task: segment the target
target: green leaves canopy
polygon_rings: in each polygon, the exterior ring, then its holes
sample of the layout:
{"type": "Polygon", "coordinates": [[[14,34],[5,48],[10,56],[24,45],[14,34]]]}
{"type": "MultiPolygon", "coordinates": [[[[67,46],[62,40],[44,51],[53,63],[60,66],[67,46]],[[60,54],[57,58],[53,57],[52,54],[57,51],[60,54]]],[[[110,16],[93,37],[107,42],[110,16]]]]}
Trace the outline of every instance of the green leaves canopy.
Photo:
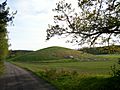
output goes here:
{"type": "Polygon", "coordinates": [[[66,35],[66,36],[70,35],[72,36],[72,40],[69,41],[73,42],[76,42],[81,45],[87,44],[91,45],[107,43],[108,45],[111,44],[119,42],[120,36],[120,1],[118,0],[78,0],[78,6],[76,10],[76,8],[72,8],[72,4],[66,3],[65,0],[59,2],[55,5],[57,6],[53,11],[57,12],[57,15],[54,16],[54,25],[49,25],[48,29],[47,30],[47,40],[56,35],[66,35]]]}
{"type": "Polygon", "coordinates": [[[10,14],[9,13],[9,7],[6,8],[7,2],[7,0],[1,4],[0,5],[0,61],[4,59],[5,59],[6,56],[8,51],[8,45],[9,47],[8,42],[7,29],[8,22],[12,22],[12,21],[14,17],[13,15],[16,13],[10,14]]]}

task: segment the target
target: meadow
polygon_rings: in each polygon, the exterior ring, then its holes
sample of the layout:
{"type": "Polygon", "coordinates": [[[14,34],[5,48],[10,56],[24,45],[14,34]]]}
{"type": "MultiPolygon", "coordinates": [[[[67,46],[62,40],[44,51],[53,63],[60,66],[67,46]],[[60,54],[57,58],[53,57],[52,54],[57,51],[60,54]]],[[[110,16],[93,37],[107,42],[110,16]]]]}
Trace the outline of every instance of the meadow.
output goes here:
{"type": "Polygon", "coordinates": [[[57,60],[55,61],[51,61],[53,60],[46,62],[11,62],[21,67],[33,72],[36,75],[40,77],[41,77],[49,82],[55,86],[59,90],[94,90],[115,90],[113,89],[117,88],[116,90],[119,88],[120,88],[117,82],[116,84],[116,79],[112,78],[112,75],[111,66],[116,65],[117,67],[117,62],[120,57],[120,55],[112,55],[112,58],[111,55],[103,55],[102,54],[103,59],[105,57],[111,59],[107,61],[82,61],[62,60],[57,62],[57,60]],[[115,57],[116,57],[115,59],[113,57],[115,57]]]}
{"type": "Polygon", "coordinates": [[[23,62],[15,62],[15,64],[22,66],[24,66],[24,68],[28,68],[33,71],[38,72],[40,70],[50,69],[63,70],[72,71],[76,71],[81,74],[101,75],[109,75],[109,74],[111,70],[111,66],[118,63],[117,62],[116,60],[104,61],[89,61],[81,62],[75,61],[77,62],[73,61],[72,63],[72,60],[67,61],[69,62],[65,61],[57,62],[58,61],[54,62],[25,62],[27,63],[23,62]]]}
{"type": "Polygon", "coordinates": [[[58,47],[52,47],[44,49],[20,56],[14,58],[9,60],[10,62],[28,70],[32,72],[39,77],[44,79],[55,86],[58,90],[120,90],[120,79],[114,77],[113,78],[114,74],[112,70],[118,68],[119,68],[118,61],[119,59],[120,61],[120,56],[119,54],[97,55],[93,55],[76,51],[74,50],[58,47]],[[67,58],[64,56],[73,56],[74,58],[67,58]]]}

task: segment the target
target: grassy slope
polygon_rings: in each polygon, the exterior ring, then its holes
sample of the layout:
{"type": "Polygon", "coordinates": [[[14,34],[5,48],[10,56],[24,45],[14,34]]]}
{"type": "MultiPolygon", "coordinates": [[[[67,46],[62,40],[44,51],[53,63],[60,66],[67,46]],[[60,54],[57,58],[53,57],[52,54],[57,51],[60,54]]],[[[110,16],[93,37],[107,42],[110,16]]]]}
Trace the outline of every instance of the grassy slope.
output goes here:
{"type": "Polygon", "coordinates": [[[99,55],[98,57],[103,58],[101,59],[108,58],[111,60],[107,61],[99,61],[95,56],[88,54],[84,54],[78,51],[73,50],[65,48],[57,47],[50,47],[34,52],[35,53],[26,54],[26,55],[14,58],[13,61],[47,61],[56,60],[56,62],[34,62],[13,62],[13,63],[18,65],[31,71],[40,77],[41,77],[47,80],[58,88],[58,90],[120,90],[119,84],[120,86],[120,80],[112,78],[109,73],[110,71],[110,65],[111,67],[114,63],[115,65],[117,61],[120,57],[120,55],[99,55]],[[96,59],[96,61],[87,62],[89,61],[80,62],[76,61],[77,62],[58,62],[59,60],[64,59],[65,56],[73,56],[76,58],[84,59],[89,58],[90,60],[92,59],[96,59]]]}
{"type": "Polygon", "coordinates": [[[105,55],[102,57],[113,58],[109,61],[102,61],[80,62],[67,62],[58,63],[60,62],[38,63],[34,63],[28,62],[30,63],[20,62],[13,62],[13,63],[18,65],[31,71],[40,77],[44,78],[45,79],[54,85],[59,89],[57,90],[120,90],[119,84],[120,80],[119,80],[115,78],[110,77],[109,71],[110,72],[110,66],[113,66],[111,65],[116,64],[116,59],[120,58],[120,55],[115,55],[115,61],[114,58],[110,55],[105,55]]]}
{"type": "Polygon", "coordinates": [[[35,52],[31,50],[10,50],[7,58],[10,58],[8,59],[13,58],[15,58],[13,57],[19,56],[30,53],[31,52],[35,52]]]}
{"type": "Polygon", "coordinates": [[[88,54],[80,52],[80,51],[70,49],[61,47],[53,46],[55,47],[51,47],[39,50],[35,52],[30,53],[25,55],[16,57],[10,60],[15,61],[25,61],[23,62],[28,61],[40,61],[51,60],[55,60],[66,59],[67,58],[68,60],[69,56],[72,56],[76,59],[82,59],[80,60],[85,59],[83,60],[90,58],[94,57],[93,56],[93,55],[88,54]]]}
{"type": "Polygon", "coordinates": [[[13,62],[13,63],[18,65],[31,71],[40,77],[41,77],[47,80],[58,88],[58,90],[120,90],[119,84],[120,86],[120,80],[119,80],[115,78],[110,77],[110,73],[109,75],[110,69],[110,65],[111,67],[114,63],[115,65],[117,61],[120,57],[120,55],[101,55],[98,57],[108,58],[111,60],[109,61],[102,61],[80,62],[56,62],[42,62],[38,63],[28,62],[30,63],[22,62],[13,62]]]}

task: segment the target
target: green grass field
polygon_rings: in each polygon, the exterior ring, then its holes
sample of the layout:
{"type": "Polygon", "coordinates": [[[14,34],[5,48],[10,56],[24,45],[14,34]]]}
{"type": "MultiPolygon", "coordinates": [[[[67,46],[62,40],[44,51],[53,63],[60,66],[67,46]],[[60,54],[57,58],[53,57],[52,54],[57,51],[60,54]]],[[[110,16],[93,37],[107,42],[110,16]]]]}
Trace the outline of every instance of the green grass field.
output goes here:
{"type": "Polygon", "coordinates": [[[101,74],[106,75],[108,75],[111,69],[110,67],[114,64],[118,63],[117,62],[116,60],[114,61],[115,60],[111,60],[109,61],[95,61],[87,62],[89,61],[85,62],[52,62],[36,63],[32,63],[28,62],[30,63],[18,62],[14,62],[18,65],[26,67],[24,68],[29,68],[29,69],[34,71],[37,72],[40,70],[49,69],[55,69],[59,70],[62,69],[70,71],[73,70],[74,72],[74,70],[80,73],[85,74],[83,73],[87,74],[91,74],[96,75],[94,74],[99,75],[97,74],[101,75],[99,74],[103,75],[101,74]]]}
{"type": "Polygon", "coordinates": [[[43,49],[33,52],[29,53],[30,54],[20,55],[14,58],[13,58],[9,60],[15,61],[30,62],[37,62],[46,61],[57,60],[70,59],[71,57],[75,59],[73,60],[89,61],[98,59],[97,60],[100,58],[93,55],[85,53],[75,50],[69,49],[68,48],[53,46],[55,47],[50,47],[43,49]]]}
{"type": "MultiPolygon", "coordinates": [[[[71,62],[73,61],[67,62],[39,62],[35,63],[31,62],[11,62],[21,67],[31,71],[38,76],[41,77],[51,83],[58,88],[58,90],[92,90],[114,90],[116,86],[118,89],[118,86],[116,82],[116,80],[111,78],[111,66],[115,64],[117,64],[117,57],[115,60],[113,59],[109,61],[93,61],[87,62],[89,61],[81,62],[71,62]],[[114,84],[112,83],[110,82],[114,82],[114,84]]],[[[118,58],[120,57],[119,55],[118,58]]]]}
{"type": "Polygon", "coordinates": [[[120,79],[117,79],[112,77],[112,73],[111,66],[116,65],[117,69],[118,67],[117,63],[119,59],[120,61],[120,55],[100,55],[96,56],[88,54],[82,54],[81,52],[79,53],[74,50],[73,52],[75,55],[80,54],[79,56],[82,56],[82,58],[79,58],[79,60],[67,58],[65,59],[63,55],[66,54],[67,55],[72,55],[70,54],[69,54],[72,50],[64,48],[63,47],[61,51],[60,48],[56,47],[53,48],[51,48],[43,49],[39,51],[18,57],[12,59],[10,62],[28,70],[31,71],[38,76],[41,77],[49,82],[58,88],[58,90],[118,90],[120,89],[119,82],[120,79]],[[58,53],[62,53],[62,52],[65,54],[60,54],[58,53]],[[56,52],[53,51],[58,51],[56,52]],[[36,60],[35,58],[36,56],[36,60]],[[85,57],[85,61],[84,59],[85,57]],[[87,57],[87,61],[86,59],[87,57]],[[46,53],[48,54],[45,54],[46,53]],[[50,56],[51,55],[53,56],[50,56]]]}
{"type": "Polygon", "coordinates": [[[109,58],[111,60],[116,60],[120,59],[120,54],[107,54],[105,55],[96,55],[99,57],[105,58],[109,58]]]}

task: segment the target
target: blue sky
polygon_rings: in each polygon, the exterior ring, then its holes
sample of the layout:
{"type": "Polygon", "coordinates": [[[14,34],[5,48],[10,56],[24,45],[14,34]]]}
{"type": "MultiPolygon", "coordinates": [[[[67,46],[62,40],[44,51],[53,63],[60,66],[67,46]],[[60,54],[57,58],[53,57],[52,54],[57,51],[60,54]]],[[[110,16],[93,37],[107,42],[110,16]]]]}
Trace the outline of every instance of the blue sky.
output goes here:
{"type": "MultiPolygon", "coordinates": [[[[9,36],[10,41],[9,39],[10,45],[11,43],[10,49],[16,50],[20,49],[29,50],[36,50],[47,47],[54,46],[61,46],[71,48],[77,48],[76,45],[70,44],[71,43],[66,43],[64,42],[68,39],[66,38],[62,39],[64,38],[59,39],[59,37],[55,37],[51,39],[48,41],[44,40],[46,39],[46,30],[48,26],[48,24],[52,24],[53,22],[53,16],[54,12],[52,12],[52,8],[53,10],[56,6],[56,2],[60,1],[58,0],[8,0],[8,6],[10,7],[11,11],[13,11],[17,10],[17,14],[15,16],[14,22],[14,26],[8,26],[9,36]]],[[[0,0],[0,2],[3,2],[5,0],[0,0]]]]}

